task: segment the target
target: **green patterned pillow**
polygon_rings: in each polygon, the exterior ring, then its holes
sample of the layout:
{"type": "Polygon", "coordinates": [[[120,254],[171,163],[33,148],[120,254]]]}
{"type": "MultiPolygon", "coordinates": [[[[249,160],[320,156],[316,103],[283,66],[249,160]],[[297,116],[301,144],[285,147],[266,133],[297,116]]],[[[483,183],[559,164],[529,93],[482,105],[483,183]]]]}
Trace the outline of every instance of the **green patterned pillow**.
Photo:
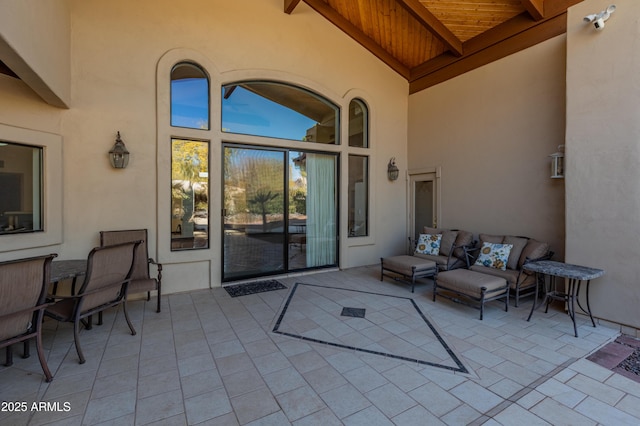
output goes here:
{"type": "Polygon", "coordinates": [[[485,266],[502,270],[506,270],[509,255],[513,246],[512,244],[501,244],[484,242],[482,246],[478,257],[475,263],[475,265],[485,266]]]}
{"type": "Polygon", "coordinates": [[[421,234],[420,233],[415,252],[419,254],[435,255],[439,254],[441,240],[442,238],[442,234],[421,234]]]}

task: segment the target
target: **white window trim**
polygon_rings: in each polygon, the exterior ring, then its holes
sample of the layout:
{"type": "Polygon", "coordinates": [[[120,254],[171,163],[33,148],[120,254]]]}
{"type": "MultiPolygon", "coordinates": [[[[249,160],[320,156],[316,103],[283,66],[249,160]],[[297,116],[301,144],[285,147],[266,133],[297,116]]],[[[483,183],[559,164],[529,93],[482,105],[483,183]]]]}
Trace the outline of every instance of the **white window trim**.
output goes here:
{"type": "Polygon", "coordinates": [[[61,135],[0,124],[0,139],[12,142],[43,148],[43,231],[39,231],[27,233],[0,235],[0,260],[7,260],[26,255],[16,250],[34,249],[62,244],[63,226],[62,207],[63,203],[63,188],[62,139],[61,135]]]}

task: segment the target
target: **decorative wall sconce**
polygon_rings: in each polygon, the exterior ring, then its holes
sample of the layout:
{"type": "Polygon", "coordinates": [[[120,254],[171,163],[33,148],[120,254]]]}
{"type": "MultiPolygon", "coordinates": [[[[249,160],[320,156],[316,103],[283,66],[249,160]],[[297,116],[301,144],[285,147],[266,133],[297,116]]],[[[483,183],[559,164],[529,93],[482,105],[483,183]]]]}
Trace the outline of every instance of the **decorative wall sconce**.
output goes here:
{"type": "Polygon", "coordinates": [[[390,181],[394,181],[398,179],[399,174],[399,170],[395,163],[395,157],[392,157],[389,162],[388,165],[388,171],[387,169],[388,178],[390,181]]]}
{"type": "Polygon", "coordinates": [[[552,171],[551,178],[564,178],[564,145],[558,145],[558,151],[550,155],[552,159],[551,168],[552,166],[552,171]]]}
{"type": "Polygon", "coordinates": [[[120,132],[118,130],[115,144],[109,152],[109,157],[112,167],[118,169],[123,169],[127,167],[129,160],[129,156],[130,154],[120,136],[120,132]]]}

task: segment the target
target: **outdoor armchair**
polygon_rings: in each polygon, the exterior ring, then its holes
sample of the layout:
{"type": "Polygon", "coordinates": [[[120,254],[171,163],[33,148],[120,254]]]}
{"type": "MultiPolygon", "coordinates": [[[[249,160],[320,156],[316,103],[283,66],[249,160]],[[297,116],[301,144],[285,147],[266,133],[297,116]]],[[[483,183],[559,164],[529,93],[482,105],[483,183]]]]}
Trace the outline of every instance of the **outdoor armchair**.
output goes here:
{"type": "Polygon", "coordinates": [[[12,365],[12,356],[11,345],[23,341],[25,358],[29,356],[29,339],[35,338],[38,357],[47,382],[52,381],[52,375],[48,367],[42,346],[41,330],[44,310],[48,305],[46,301],[47,289],[49,282],[50,266],[55,254],[10,261],[0,263],[0,348],[6,347],[6,365],[12,365]]]}
{"type": "Polygon", "coordinates": [[[74,340],[80,364],[85,362],[79,339],[80,325],[85,318],[89,320],[92,315],[122,304],[125,317],[132,335],[137,334],[129,318],[126,301],[128,286],[132,272],[137,248],[141,242],[134,242],[95,248],[89,253],[87,264],[87,272],[83,283],[78,293],[70,296],[55,296],[56,302],[45,310],[45,314],[60,322],[74,322],[74,340]]]}
{"type": "Polygon", "coordinates": [[[133,230],[100,231],[100,245],[104,246],[126,242],[137,241],[141,240],[142,242],[138,247],[136,255],[136,259],[129,287],[129,294],[133,294],[147,292],[147,300],[150,300],[150,292],[157,289],[157,312],[161,312],[161,292],[162,264],[156,262],[148,256],[147,233],[147,229],[137,229],[133,230]],[[155,278],[151,276],[150,265],[155,265],[157,270],[157,274],[155,278]]]}

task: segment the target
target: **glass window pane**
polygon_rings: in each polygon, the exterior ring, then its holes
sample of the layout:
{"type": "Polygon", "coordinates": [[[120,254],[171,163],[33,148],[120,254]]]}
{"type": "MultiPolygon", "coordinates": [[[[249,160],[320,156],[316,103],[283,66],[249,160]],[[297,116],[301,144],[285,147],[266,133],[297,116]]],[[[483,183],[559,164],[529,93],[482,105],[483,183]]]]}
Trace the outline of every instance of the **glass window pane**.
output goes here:
{"type": "Polygon", "coordinates": [[[349,237],[367,236],[368,234],[368,156],[349,155],[348,208],[348,217],[349,237]]]}
{"type": "Polygon", "coordinates": [[[329,101],[307,90],[280,83],[259,81],[261,82],[245,82],[229,84],[222,87],[222,131],[227,132],[328,144],[338,144],[339,108],[329,101]]]}
{"type": "Polygon", "coordinates": [[[364,102],[357,99],[355,99],[350,102],[349,111],[349,146],[356,147],[362,147],[366,148],[369,146],[368,137],[368,110],[364,102]]]}
{"type": "Polygon", "coordinates": [[[8,234],[39,231],[43,231],[42,208],[42,157],[43,148],[0,141],[0,201],[0,234],[8,234]]]}
{"type": "Polygon", "coordinates": [[[209,129],[209,79],[201,67],[191,63],[180,63],[174,67],[171,73],[171,125],[177,127],[182,127],[200,129],[209,129]]]}
{"type": "Polygon", "coordinates": [[[209,219],[208,215],[209,205],[209,175],[208,171],[209,157],[209,146],[208,142],[177,139],[172,139],[172,174],[171,191],[172,195],[171,218],[171,250],[203,249],[209,247],[209,219]]]}

